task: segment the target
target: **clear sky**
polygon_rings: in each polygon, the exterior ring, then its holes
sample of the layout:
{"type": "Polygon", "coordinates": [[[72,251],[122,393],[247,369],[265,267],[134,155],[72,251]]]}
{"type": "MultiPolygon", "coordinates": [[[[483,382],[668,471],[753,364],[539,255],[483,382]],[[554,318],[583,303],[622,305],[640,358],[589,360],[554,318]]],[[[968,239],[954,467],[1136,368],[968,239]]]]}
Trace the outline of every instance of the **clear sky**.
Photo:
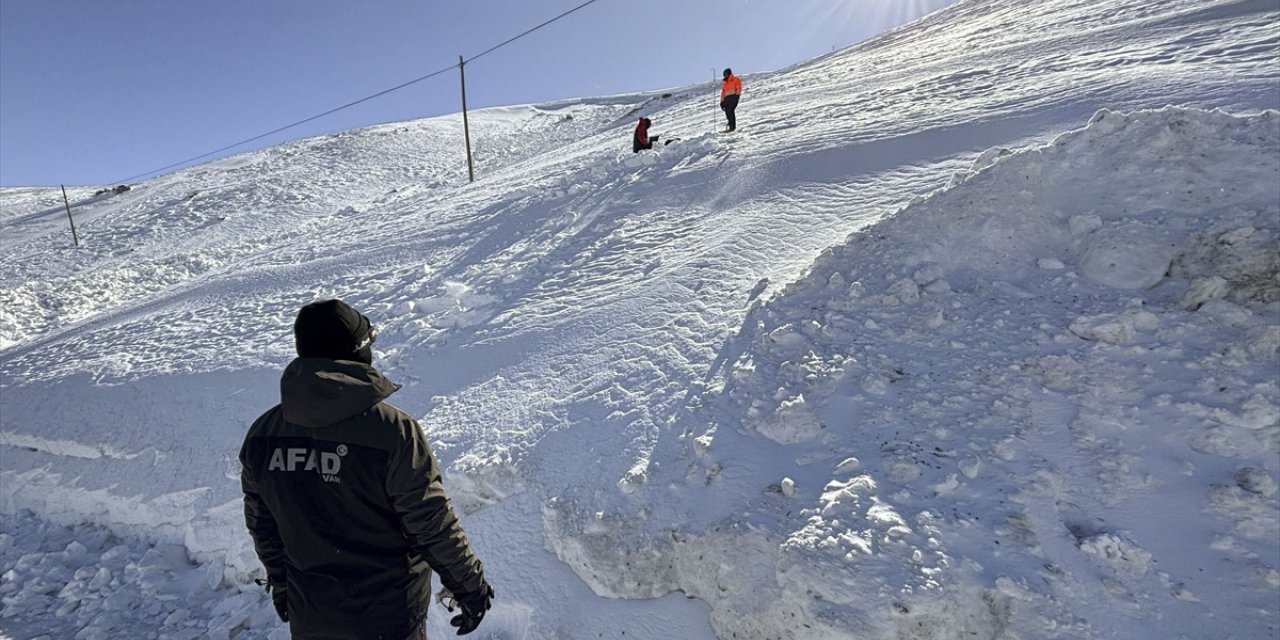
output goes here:
{"type": "MultiPolygon", "coordinates": [[[[469,58],[585,2],[581,0],[267,0],[119,0],[0,0],[0,186],[107,185],[246,139],[379,92],[456,63],[459,55],[469,58]]],[[[952,0],[599,0],[571,15],[467,65],[468,106],[472,108],[651,90],[710,81],[714,70],[729,66],[744,74],[778,69],[853,43],[948,4],[952,0]]],[[[293,139],[374,124],[458,112],[460,105],[457,70],[218,155],[228,155],[293,139]]]]}

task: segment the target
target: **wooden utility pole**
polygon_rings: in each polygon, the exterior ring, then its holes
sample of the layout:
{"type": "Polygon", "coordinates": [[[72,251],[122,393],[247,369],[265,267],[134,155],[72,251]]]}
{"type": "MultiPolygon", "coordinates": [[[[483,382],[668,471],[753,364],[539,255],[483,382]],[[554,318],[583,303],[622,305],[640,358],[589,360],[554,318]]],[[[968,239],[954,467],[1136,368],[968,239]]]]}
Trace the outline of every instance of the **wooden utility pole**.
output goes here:
{"type": "Polygon", "coordinates": [[[64,203],[70,224],[71,230],[72,231],[74,244],[78,247],[78,236],[74,225],[74,221],[71,212],[69,202],[65,188],[65,185],[61,185],[62,193],[64,197],[64,203]]]}
{"type": "Polygon", "coordinates": [[[459,65],[461,84],[462,111],[464,126],[464,135],[465,139],[469,177],[469,182],[474,182],[474,170],[471,146],[469,134],[469,129],[466,100],[465,79],[465,59],[460,54],[459,59],[459,65]]]}

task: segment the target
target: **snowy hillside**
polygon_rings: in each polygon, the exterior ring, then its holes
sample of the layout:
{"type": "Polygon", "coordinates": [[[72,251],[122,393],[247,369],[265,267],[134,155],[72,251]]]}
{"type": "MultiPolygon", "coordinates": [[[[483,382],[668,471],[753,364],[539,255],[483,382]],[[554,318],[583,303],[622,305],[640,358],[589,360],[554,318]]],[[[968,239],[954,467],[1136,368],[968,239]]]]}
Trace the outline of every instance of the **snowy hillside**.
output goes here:
{"type": "MultiPolygon", "coordinates": [[[[467,184],[459,116],[381,125],[238,155],[94,197],[98,186],[69,190],[82,246],[72,248],[60,191],[0,190],[0,637],[287,638],[263,593],[250,582],[260,571],[242,520],[235,455],[250,421],[277,401],[277,378],[292,355],[291,319],[303,303],[341,296],[379,325],[375,364],[404,387],[390,400],[419,419],[446,471],[446,485],[498,595],[478,638],[1280,638],[1280,114],[1280,7],[1272,0],[962,1],[906,27],[787,70],[747,75],[737,134],[719,135],[711,86],[481,111],[471,115],[478,181],[467,184]],[[681,143],[633,156],[629,135],[638,115],[681,143]]],[[[428,619],[432,638],[450,635],[441,609],[428,619]]]]}

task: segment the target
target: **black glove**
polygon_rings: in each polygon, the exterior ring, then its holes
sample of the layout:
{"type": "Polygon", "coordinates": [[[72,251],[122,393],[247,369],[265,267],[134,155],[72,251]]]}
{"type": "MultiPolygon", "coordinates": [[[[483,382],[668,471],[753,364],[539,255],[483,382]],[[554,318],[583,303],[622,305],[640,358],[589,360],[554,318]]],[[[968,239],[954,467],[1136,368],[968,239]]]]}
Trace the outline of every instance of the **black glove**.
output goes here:
{"type": "Polygon", "coordinates": [[[457,628],[457,635],[462,636],[474,631],[479,625],[487,612],[491,607],[491,601],[494,596],[494,591],[486,582],[482,582],[480,589],[473,593],[462,596],[455,596],[455,600],[459,606],[461,612],[450,620],[450,625],[457,628]]]}

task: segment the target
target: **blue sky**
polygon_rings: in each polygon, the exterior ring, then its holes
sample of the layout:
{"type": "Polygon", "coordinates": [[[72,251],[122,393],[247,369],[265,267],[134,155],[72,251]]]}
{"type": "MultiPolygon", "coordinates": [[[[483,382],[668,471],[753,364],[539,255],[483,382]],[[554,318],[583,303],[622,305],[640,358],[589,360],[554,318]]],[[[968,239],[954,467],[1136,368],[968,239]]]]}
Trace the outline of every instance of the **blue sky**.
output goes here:
{"type": "MultiPolygon", "coordinates": [[[[384,90],[468,58],[580,4],[586,0],[461,0],[353,2],[346,0],[183,0],[3,0],[0,4],[0,186],[106,185],[243,140],[384,90]]],[[[572,15],[467,65],[468,106],[474,108],[650,90],[710,81],[714,69],[730,66],[743,73],[778,69],[856,42],[955,0],[599,0],[572,15]]],[[[288,140],[373,124],[459,112],[457,70],[219,155],[228,155],[288,140]]]]}

